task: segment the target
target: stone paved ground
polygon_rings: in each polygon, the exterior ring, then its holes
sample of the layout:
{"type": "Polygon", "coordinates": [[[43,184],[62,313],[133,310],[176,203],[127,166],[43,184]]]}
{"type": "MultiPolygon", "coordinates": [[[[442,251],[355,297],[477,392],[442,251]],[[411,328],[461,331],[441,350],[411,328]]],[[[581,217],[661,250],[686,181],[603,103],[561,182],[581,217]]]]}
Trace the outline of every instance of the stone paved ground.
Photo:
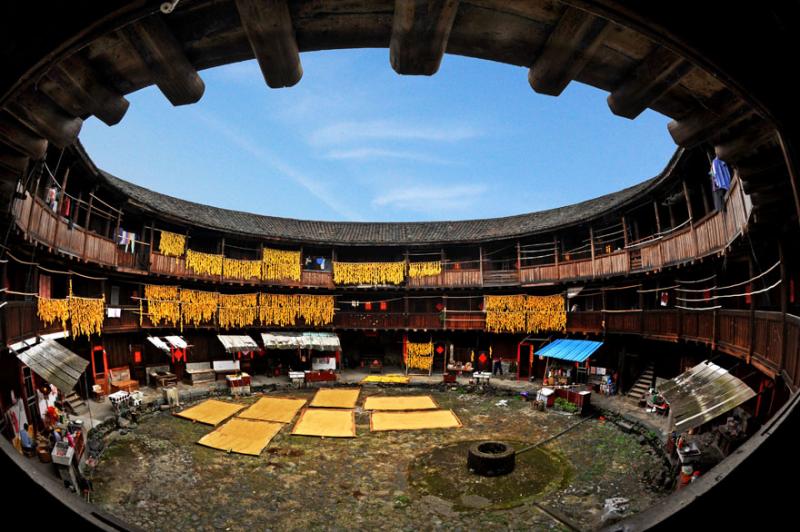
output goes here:
{"type": "MultiPolygon", "coordinates": [[[[570,483],[537,499],[505,510],[465,509],[444,498],[421,491],[409,483],[409,467],[415,458],[437,447],[467,440],[500,439],[518,442],[538,442],[574,424],[578,419],[551,412],[538,412],[515,396],[469,393],[462,388],[445,391],[416,388],[363,387],[361,399],[370,394],[431,393],[443,408],[454,408],[465,427],[455,430],[369,433],[369,416],[357,411],[357,439],[325,439],[291,436],[285,428],[259,458],[223,453],[194,443],[211,429],[161,412],[144,419],[135,430],[113,437],[93,474],[94,502],[107,511],[144,529],[211,530],[336,530],[369,529],[385,530],[486,529],[565,529],[565,525],[541,510],[537,504],[581,528],[597,528],[605,498],[619,496],[631,499],[633,510],[642,510],[660,497],[644,480],[663,468],[660,458],[633,436],[624,434],[612,425],[592,420],[546,445],[547,449],[566,459],[570,483]],[[508,399],[508,406],[495,406],[499,399],[508,399]]],[[[313,390],[278,391],[275,395],[312,396],[313,390]]]]}

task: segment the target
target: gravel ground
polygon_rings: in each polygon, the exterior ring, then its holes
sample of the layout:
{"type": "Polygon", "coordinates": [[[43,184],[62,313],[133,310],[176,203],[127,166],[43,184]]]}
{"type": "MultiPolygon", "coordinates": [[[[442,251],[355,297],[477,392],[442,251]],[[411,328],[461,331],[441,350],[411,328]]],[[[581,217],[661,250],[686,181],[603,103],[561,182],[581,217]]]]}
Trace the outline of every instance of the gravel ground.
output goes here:
{"type": "MultiPolygon", "coordinates": [[[[470,392],[461,387],[446,391],[417,388],[364,387],[358,405],[368,395],[430,393],[443,408],[453,408],[464,425],[461,429],[370,433],[368,415],[357,410],[357,439],[322,439],[289,435],[291,425],[282,430],[260,457],[227,454],[195,444],[210,428],[162,412],[143,419],[137,427],[123,435],[114,433],[93,474],[94,502],[113,515],[148,530],[336,530],[375,529],[380,530],[567,529],[566,523],[585,530],[600,527],[604,500],[612,496],[630,499],[630,512],[640,511],[665,495],[650,485],[665,470],[661,458],[634,435],[625,434],[611,424],[592,420],[546,444],[543,451],[555,458],[557,480],[537,495],[506,491],[510,476],[496,484],[481,485],[484,492],[467,490],[466,455],[453,490],[439,491],[431,488],[433,476],[443,474],[444,461],[430,461],[434,449],[486,439],[507,440],[519,445],[541,441],[576,423],[578,418],[553,412],[540,412],[513,395],[470,392]],[[499,400],[507,398],[507,406],[497,406],[499,400]]],[[[311,389],[271,394],[312,397],[311,389]]]]}

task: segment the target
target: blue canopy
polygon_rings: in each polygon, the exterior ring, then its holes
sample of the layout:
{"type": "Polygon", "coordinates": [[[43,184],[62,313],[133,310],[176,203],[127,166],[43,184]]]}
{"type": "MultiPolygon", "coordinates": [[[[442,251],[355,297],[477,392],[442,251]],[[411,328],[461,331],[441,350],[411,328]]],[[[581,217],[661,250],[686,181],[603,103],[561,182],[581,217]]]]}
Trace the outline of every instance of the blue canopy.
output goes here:
{"type": "Polygon", "coordinates": [[[569,339],[558,339],[539,350],[536,354],[540,356],[581,363],[587,359],[598,349],[603,345],[603,342],[569,339]]]}

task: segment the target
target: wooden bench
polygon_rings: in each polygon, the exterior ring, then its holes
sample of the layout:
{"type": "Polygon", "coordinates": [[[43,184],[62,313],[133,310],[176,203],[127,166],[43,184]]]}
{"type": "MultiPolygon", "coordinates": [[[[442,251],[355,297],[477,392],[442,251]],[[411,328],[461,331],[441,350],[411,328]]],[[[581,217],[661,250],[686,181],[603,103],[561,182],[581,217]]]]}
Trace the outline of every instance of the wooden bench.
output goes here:
{"type": "Polygon", "coordinates": [[[240,360],[233,361],[229,360],[218,360],[213,362],[213,371],[215,374],[215,378],[219,378],[220,375],[224,376],[226,375],[240,372],[240,360]]]}
{"type": "Polygon", "coordinates": [[[191,363],[187,363],[185,369],[185,377],[188,382],[193,385],[202,383],[213,382],[215,379],[215,372],[212,368],[210,362],[195,362],[191,363]]]}
{"type": "Polygon", "coordinates": [[[129,367],[125,366],[123,367],[111,368],[109,371],[109,380],[112,391],[121,391],[132,392],[139,389],[139,382],[135,380],[131,379],[130,371],[129,367]]]}

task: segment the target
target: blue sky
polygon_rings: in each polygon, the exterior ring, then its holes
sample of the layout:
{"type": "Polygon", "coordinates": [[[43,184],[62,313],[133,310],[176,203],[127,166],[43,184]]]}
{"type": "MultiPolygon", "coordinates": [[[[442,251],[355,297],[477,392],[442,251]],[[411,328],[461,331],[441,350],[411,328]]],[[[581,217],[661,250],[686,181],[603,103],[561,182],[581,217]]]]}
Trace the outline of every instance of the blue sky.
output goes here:
{"type": "Polygon", "coordinates": [[[268,89],[254,60],[200,72],[206,84],[205,96],[195,105],[173,108],[154,86],[129,95],[130,109],[121,123],[111,129],[93,118],[85,123],[80,138],[98,166],[118,176],[154,190],[201,203],[262,214],[309,219],[364,221],[406,221],[462,219],[510,215],[571,204],[629,186],[661,172],[675,148],[666,130],[667,118],[648,110],[634,121],[616,117],[607,109],[605,92],[573,82],[559,98],[538,95],[529,88],[526,69],[458,56],[445,56],[439,72],[433,77],[399,76],[390,68],[387,49],[304,53],[301,57],[305,76],[293,89],[268,89]]]}

